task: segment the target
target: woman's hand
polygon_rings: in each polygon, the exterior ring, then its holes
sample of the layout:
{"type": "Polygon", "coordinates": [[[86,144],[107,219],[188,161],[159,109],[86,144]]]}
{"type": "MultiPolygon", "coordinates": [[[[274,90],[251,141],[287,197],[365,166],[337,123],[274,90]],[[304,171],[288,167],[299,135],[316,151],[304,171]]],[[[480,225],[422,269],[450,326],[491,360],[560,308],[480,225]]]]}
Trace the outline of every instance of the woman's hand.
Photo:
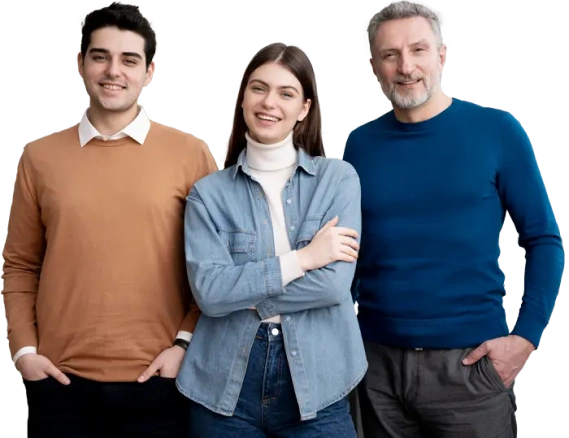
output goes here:
{"type": "Polygon", "coordinates": [[[336,216],[322,227],[315,235],[309,245],[297,251],[297,255],[299,259],[301,267],[304,271],[318,269],[336,261],[355,262],[358,257],[359,245],[356,240],[359,236],[355,230],[349,228],[337,227],[338,217],[336,216]]]}

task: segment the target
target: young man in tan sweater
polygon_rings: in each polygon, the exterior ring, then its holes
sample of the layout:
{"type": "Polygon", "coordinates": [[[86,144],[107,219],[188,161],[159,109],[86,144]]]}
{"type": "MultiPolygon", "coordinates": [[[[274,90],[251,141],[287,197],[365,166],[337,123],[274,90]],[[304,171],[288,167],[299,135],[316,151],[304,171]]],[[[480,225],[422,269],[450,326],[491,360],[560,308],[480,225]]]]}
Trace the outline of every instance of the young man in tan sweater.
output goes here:
{"type": "Polygon", "coordinates": [[[187,419],[183,398],[175,388],[174,380],[200,312],[194,304],[190,311],[191,295],[186,277],[183,243],[183,219],[185,199],[195,181],[217,169],[206,143],[190,135],[150,121],[137,102],[141,89],[150,83],[154,71],[155,33],[135,6],[114,4],[89,14],[84,21],[78,66],[91,102],[80,124],[26,145],[18,169],[4,257],[4,294],[11,354],[25,384],[29,401],[29,437],[182,437],[187,419]]]}

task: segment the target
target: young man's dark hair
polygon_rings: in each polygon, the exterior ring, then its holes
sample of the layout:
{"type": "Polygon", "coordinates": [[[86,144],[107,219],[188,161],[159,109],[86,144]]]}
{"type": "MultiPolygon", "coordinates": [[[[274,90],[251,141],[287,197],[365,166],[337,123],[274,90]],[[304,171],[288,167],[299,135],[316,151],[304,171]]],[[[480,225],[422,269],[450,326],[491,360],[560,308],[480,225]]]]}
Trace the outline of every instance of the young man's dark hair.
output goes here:
{"type": "Polygon", "coordinates": [[[93,32],[101,28],[108,27],[116,27],[121,30],[125,30],[132,31],[142,36],[145,40],[145,46],[146,66],[148,67],[152,62],[156,49],[156,38],[155,33],[147,19],[140,13],[138,6],[122,4],[114,1],[110,6],[91,12],[86,17],[82,29],[81,54],[84,59],[91,40],[91,36],[93,32]]]}

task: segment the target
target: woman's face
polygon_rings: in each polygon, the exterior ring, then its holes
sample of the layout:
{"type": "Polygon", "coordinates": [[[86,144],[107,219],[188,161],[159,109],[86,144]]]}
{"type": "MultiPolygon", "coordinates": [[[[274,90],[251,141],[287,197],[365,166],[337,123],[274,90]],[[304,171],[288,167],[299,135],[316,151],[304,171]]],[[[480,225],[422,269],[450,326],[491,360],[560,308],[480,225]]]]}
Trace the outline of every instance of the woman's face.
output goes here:
{"type": "Polygon", "coordinates": [[[245,121],[250,135],[254,140],[264,144],[273,144],[281,141],[292,131],[297,121],[302,121],[308,113],[311,103],[309,99],[305,100],[302,87],[299,81],[288,69],[277,63],[271,62],[258,67],[251,75],[245,90],[242,106],[245,121]]]}

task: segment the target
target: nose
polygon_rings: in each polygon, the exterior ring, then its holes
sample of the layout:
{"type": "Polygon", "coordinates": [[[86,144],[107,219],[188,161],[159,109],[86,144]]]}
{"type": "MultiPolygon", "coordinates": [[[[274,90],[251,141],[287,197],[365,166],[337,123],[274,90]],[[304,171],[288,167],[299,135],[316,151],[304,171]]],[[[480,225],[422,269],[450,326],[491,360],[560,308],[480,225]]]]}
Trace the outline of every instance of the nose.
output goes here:
{"type": "Polygon", "coordinates": [[[263,106],[266,108],[275,108],[276,106],[276,96],[271,92],[270,92],[266,94],[264,99],[263,100],[263,106]]]}
{"type": "Polygon", "coordinates": [[[121,71],[120,68],[120,60],[112,58],[109,62],[108,61],[106,72],[107,76],[112,77],[116,77],[120,76],[121,71]]]}
{"type": "Polygon", "coordinates": [[[403,75],[410,75],[414,70],[415,69],[415,65],[412,58],[409,53],[401,53],[400,58],[399,56],[398,72],[403,75]]]}

